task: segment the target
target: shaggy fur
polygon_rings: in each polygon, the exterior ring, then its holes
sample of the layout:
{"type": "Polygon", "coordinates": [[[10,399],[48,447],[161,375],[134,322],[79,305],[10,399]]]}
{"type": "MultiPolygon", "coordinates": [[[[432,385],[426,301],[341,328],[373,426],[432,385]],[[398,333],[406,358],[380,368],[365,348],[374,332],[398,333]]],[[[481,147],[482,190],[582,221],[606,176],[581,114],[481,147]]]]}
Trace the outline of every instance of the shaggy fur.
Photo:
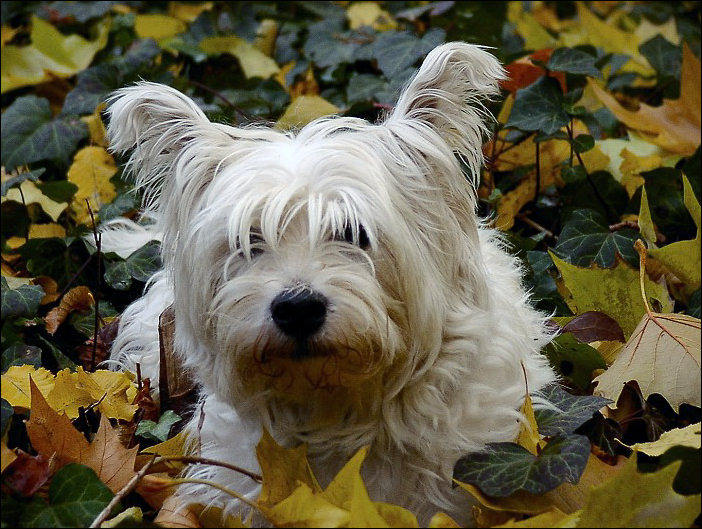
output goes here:
{"type": "MultiPolygon", "coordinates": [[[[124,221],[109,226],[103,235],[103,246],[126,254],[153,237],[162,240],[163,270],[153,278],[144,296],[124,312],[111,358],[123,368],[134,369],[137,362],[154,383],[158,378],[158,318],[172,304],[175,311],[175,352],[196,376],[203,404],[186,429],[200,445],[203,456],[258,470],[254,449],[264,426],[283,445],[308,444],[310,463],[323,486],[361,446],[371,446],[362,474],[373,500],[397,503],[414,511],[424,523],[439,509],[466,518],[469,501],[451,490],[452,469],[459,456],[484,449],[486,443],[513,440],[519,431],[526,384],[533,393],[555,379],[540,350],[549,339],[543,316],[529,306],[516,261],[505,252],[499,236],[476,217],[476,186],[482,161],[481,145],[489,116],[481,102],[497,94],[504,71],[494,57],[479,46],[451,42],[434,49],[402,93],[393,112],[379,125],[348,117],[320,118],[293,134],[262,127],[237,128],[210,122],[192,100],[168,86],[143,82],[116,92],[110,99],[108,132],[114,153],[131,152],[127,167],[146,194],[147,227],[124,221]],[[280,331],[271,315],[273,301],[281,292],[313,292],[326,298],[326,317],[319,331],[301,341],[280,331]],[[470,169],[467,181],[458,158],[470,169]]],[[[196,466],[188,474],[212,480],[254,498],[259,488],[249,478],[223,468],[196,466]]],[[[220,505],[235,513],[242,506],[213,487],[194,485],[181,487],[180,493],[195,502],[220,505]]]]}

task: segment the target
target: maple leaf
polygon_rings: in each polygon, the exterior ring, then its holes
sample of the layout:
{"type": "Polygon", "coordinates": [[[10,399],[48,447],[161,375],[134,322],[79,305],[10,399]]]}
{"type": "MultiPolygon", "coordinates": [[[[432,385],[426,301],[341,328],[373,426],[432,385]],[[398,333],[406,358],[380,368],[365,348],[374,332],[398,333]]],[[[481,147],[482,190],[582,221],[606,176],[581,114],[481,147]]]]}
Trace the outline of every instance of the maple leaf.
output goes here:
{"type": "Polygon", "coordinates": [[[35,450],[48,456],[53,456],[58,467],[71,463],[79,463],[91,467],[103,482],[115,492],[121,489],[134,475],[134,466],[137,449],[126,449],[119,441],[117,431],[111,428],[105,414],[101,418],[101,423],[93,443],[89,443],[81,433],[76,430],[66,414],[59,414],[51,408],[33,381],[30,378],[31,398],[31,411],[30,418],[26,425],[29,438],[35,450]]]}
{"type": "Polygon", "coordinates": [[[681,94],[679,100],[665,100],[661,106],[654,107],[641,103],[638,110],[634,111],[624,108],[617,100],[591,79],[587,79],[589,84],[602,103],[623,123],[628,127],[650,136],[649,140],[671,152],[686,155],[692,155],[700,144],[701,107],[700,102],[700,61],[696,58],[686,43],[683,47],[683,61],[681,79],[681,94]]]}

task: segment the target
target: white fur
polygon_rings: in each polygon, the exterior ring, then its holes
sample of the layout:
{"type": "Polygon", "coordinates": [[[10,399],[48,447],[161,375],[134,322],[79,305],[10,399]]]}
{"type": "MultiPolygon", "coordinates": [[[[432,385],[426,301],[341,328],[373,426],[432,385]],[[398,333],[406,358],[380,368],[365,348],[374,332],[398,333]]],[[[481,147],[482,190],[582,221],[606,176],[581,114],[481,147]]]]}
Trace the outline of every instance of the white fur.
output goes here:
{"type": "MultiPolygon", "coordinates": [[[[161,238],[164,266],[143,297],[125,311],[111,358],[130,370],[140,363],[143,375],[158,379],[158,315],[172,303],[175,310],[175,351],[200,383],[204,421],[198,412],[187,427],[192,439],[199,439],[202,455],[258,470],[254,448],[265,426],[281,444],[308,443],[310,463],[323,485],[360,446],[371,445],[362,473],[372,499],[401,504],[416,512],[424,524],[439,509],[466,519],[470,501],[451,487],[452,468],[459,456],[484,449],[486,443],[513,440],[519,431],[527,374],[529,391],[535,392],[556,378],[539,351],[550,339],[542,315],[529,306],[516,261],[504,250],[499,234],[483,225],[474,213],[487,114],[481,101],[496,95],[504,72],[494,57],[479,46],[450,42],[431,52],[383,124],[342,117],[317,119],[295,134],[262,127],[238,128],[211,123],[190,99],[170,87],[144,82],[119,90],[111,97],[109,135],[114,152],[132,152],[127,165],[146,194],[146,214],[156,222],[146,229],[124,223],[113,227],[110,237],[134,237],[136,249],[148,235],[161,238]],[[270,313],[271,299],[287,288],[312,288],[330,300],[327,320],[312,342],[316,358],[290,361],[290,340],[277,330],[270,313]],[[357,243],[363,226],[371,246],[365,250],[338,238],[348,225],[357,243]],[[456,154],[471,168],[470,182],[465,178],[456,154]],[[250,245],[251,230],[263,238],[250,245]]],[[[259,489],[250,479],[224,468],[193,466],[189,475],[210,479],[254,498],[259,489]]],[[[235,512],[242,506],[211,486],[183,486],[179,492],[194,502],[219,504],[235,512]]]]}

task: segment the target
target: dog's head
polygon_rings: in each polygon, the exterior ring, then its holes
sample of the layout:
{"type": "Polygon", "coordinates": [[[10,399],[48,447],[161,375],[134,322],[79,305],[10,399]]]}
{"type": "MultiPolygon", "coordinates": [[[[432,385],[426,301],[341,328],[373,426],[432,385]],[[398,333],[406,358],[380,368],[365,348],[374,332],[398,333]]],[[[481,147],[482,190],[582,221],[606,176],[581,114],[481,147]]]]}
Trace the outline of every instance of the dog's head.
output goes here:
{"type": "Polygon", "coordinates": [[[478,46],[452,42],[433,50],[404,90],[393,112],[380,124],[344,117],[318,119],[294,134],[261,127],[236,128],[210,122],[192,100],[170,87],[145,82],[118,91],[111,99],[108,133],[114,152],[132,151],[127,165],[145,191],[147,204],[164,233],[162,254],[175,288],[176,340],[203,384],[233,404],[253,395],[274,394],[299,403],[337,391],[363,392],[382,383],[388,391],[402,386],[431,364],[440,347],[446,312],[458,297],[479,300],[483,294],[474,189],[482,159],[481,147],[487,114],[481,100],[494,95],[504,72],[494,57],[478,46]],[[470,182],[461,167],[461,159],[468,169],[470,182]]]}

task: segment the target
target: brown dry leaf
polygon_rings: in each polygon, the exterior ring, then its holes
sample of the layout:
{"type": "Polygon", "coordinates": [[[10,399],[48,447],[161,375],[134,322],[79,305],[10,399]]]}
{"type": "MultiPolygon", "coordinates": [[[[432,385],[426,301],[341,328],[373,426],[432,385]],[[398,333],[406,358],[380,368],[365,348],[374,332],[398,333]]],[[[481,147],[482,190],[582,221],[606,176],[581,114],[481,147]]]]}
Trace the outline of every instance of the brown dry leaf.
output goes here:
{"type": "Polygon", "coordinates": [[[74,428],[68,417],[64,414],[59,414],[51,408],[33,380],[30,378],[31,404],[31,411],[30,418],[26,425],[28,435],[34,449],[48,456],[54,455],[57,466],[62,466],[68,463],[83,461],[90,448],[89,444],[83,435],[74,428]]]}
{"type": "Polygon", "coordinates": [[[649,311],[643,317],[632,335],[611,366],[605,372],[593,380],[598,383],[594,393],[611,399],[616,402],[626,382],[636,380],[645,398],[654,393],[660,393],[676,411],[683,402],[699,407],[702,403],[700,384],[700,320],[687,315],[654,313],[649,311]]]}
{"type": "Polygon", "coordinates": [[[614,115],[628,127],[651,136],[648,140],[669,151],[687,156],[692,155],[700,144],[701,118],[700,91],[701,87],[700,74],[700,62],[685,43],[683,49],[683,60],[681,78],[681,94],[678,100],[665,100],[661,106],[654,107],[641,103],[638,110],[634,111],[625,108],[611,95],[589,78],[588,81],[599,99],[614,115]]]}
{"type": "Polygon", "coordinates": [[[58,328],[73,311],[85,311],[94,305],[95,301],[93,296],[87,286],[79,286],[73,288],[66,293],[58,306],[53,308],[44,318],[47,332],[52,335],[56,332],[58,328]]]}
{"type": "Polygon", "coordinates": [[[115,493],[124,487],[136,473],[134,469],[138,447],[127,449],[120,442],[117,430],[112,428],[105,414],[102,414],[98,431],[81,463],[91,467],[105,484],[115,493]]]}
{"type": "Polygon", "coordinates": [[[175,496],[170,496],[164,503],[154,521],[158,526],[173,528],[198,528],[202,527],[197,516],[175,496]]]}
{"type": "Polygon", "coordinates": [[[154,509],[165,509],[162,516],[169,516],[169,506],[172,508],[178,505],[182,505],[183,500],[172,499],[175,488],[170,475],[165,472],[159,472],[145,475],[137,485],[136,490],[147,503],[154,509]]]}
{"type": "Polygon", "coordinates": [[[32,283],[41,286],[45,293],[45,295],[42,299],[40,303],[43,305],[47,304],[52,303],[58,299],[60,295],[57,282],[49,276],[38,276],[32,280],[32,283]]]}
{"type": "Polygon", "coordinates": [[[43,485],[47,482],[52,472],[52,463],[49,457],[43,454],[39,454],[35,456],[29,454],[19,449],[12,463],[7,467],[6,472],[3,468],[3,493],[6,486],[24,496],[32,496],[40,490],[43,485]]]}

